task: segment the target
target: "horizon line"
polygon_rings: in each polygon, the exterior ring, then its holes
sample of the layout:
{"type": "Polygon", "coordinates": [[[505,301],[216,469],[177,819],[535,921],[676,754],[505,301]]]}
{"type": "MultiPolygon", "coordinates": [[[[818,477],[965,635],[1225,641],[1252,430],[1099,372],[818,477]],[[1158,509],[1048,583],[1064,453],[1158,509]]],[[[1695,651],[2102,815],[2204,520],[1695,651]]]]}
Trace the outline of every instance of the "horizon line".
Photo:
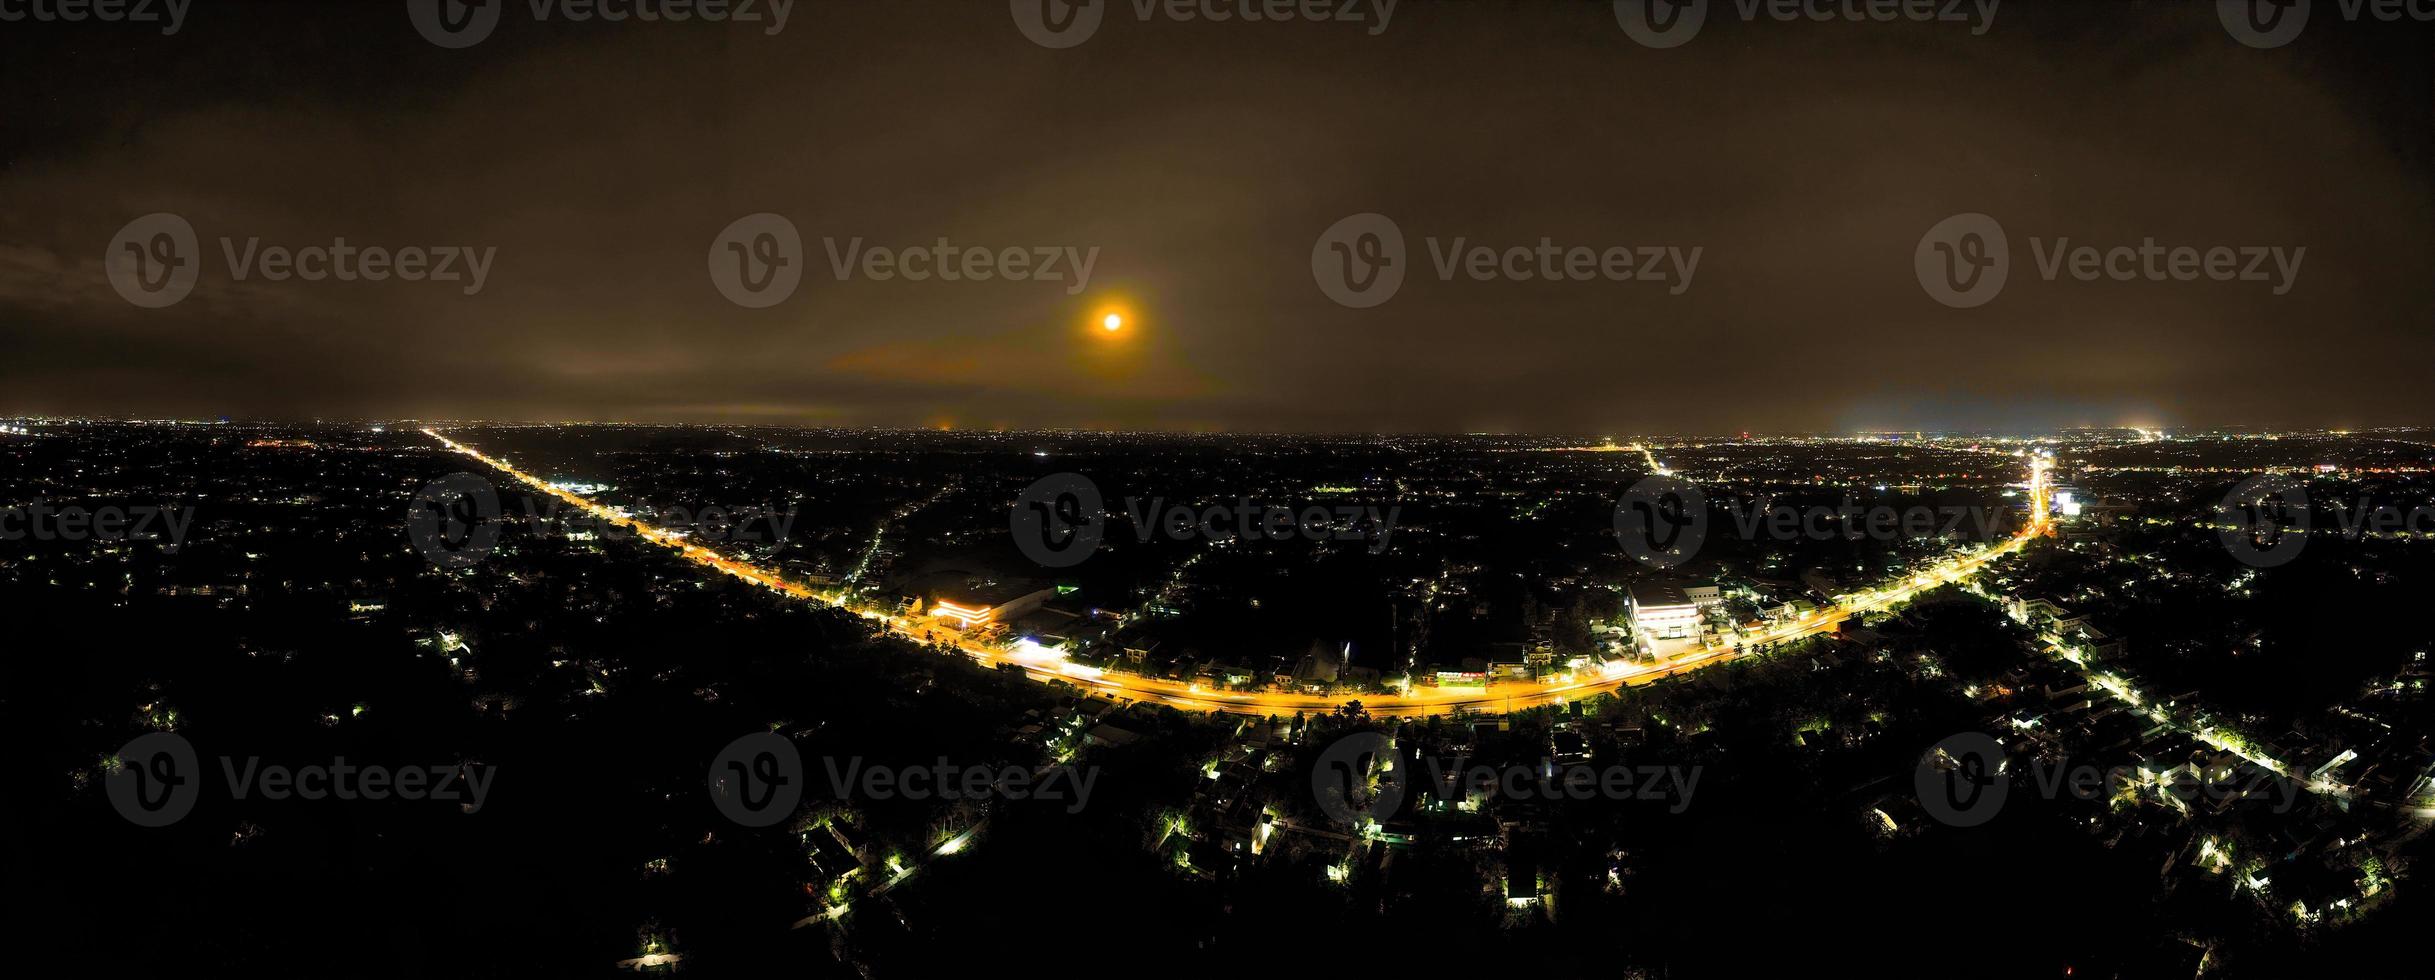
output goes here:
{"type": "Polygon", "coordinates": [[[587,427],[722,430],[770,429],[802,432],[959,435],[1001,435],[1342,438],[1475,438],[1579,439],[1618,444],[1638,439],[1714,439],[1912,437],[2026,438],[2101,431],[2268,435],[2307,434],[2331,435],[2435,429],[2435,424],[2285,428],[2245,423],[2204,426],[2082,425],[2010,428],[1867,427],[1842,430],[1773,430],[1747,429],[1713,432],[1649,432],[1626,435],[1554,431],[1356,430],[1214,430],[1174,428],[972,427],[926,425],[834,425],[770,422],[681,422],[598,419],[517,419],[388,417],[242,418],[189,418],[130,415],[31,415],[0,415],[0,419],[19,422],[54,423],[257,427],[304,426],[376,428],[433,426],[454,427],[587,427]]]}

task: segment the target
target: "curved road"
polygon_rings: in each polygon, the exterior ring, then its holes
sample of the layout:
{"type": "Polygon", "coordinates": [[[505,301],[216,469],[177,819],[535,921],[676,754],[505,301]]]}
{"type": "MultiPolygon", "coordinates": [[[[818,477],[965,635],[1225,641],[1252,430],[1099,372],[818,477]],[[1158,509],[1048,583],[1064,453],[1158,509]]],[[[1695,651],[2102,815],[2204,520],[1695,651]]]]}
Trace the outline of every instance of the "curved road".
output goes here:
{"type": "MultiPolygon", "coordinates": [[[[1071,662],[1048,650],[1023,650],[958,642],[957,648],[983,665],[1012,665],[1037,678],[1060,680],[1116,697],[1167,704],[1183,709],[1261,715],[1334,712],[1349,701],[1359,701],[1370,715],[1419,716],[1509,710],[1560,704],[1620,687],[1645,683],[1742,658],[1751,647],[1829,632],[1851,617],[1896,606],[1926,589],[1967,579],[1998,557],[2015,552],[2045,529],[2042,512],[2028,528],[2011,538],[1878,589],[1845,597],[1836,605],[1731,645],[1700,648],[1663,664],[1638,665],[1610,662],[1602,669],[1480,689],[1420,687],[1404,693],[1346,697],[1273,692],[1213,691],[1188,682],[1110,672],[1071,662]]],[[[850,603],[842,593],[823,593],[757,565],[741,562],[554,485],[425,427],[422,432],[448,447],[601,521],[626,528],[644,540],[676,552],[694,563],[792,597],[841,608],[883,624],[888,631],[914,642],[929,644],[918,620],[850,603]]]]}

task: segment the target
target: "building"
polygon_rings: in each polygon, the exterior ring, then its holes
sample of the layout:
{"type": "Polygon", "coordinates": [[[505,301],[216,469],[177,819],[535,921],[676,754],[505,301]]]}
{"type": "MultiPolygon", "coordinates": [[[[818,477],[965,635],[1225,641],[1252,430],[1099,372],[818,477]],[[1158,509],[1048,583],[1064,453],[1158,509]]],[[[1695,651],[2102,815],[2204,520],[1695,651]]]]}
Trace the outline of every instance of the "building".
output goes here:
{"type": "Polygon", "coordinates": [[[935,575],[916,594],[922,596],[922,613],[940,626],[968,633],[976,633],[1000,630],[1038,610],[1056,595],[1054,588],[1038,582],[1001,580],[968,575],[935,575]]]}
{"type": "Polygon", "coordinates": [[[1633,585],[1627,593],[1627,611],[1635,634],[1645,650],[1652,641],[1693,638],[1699,633],[1702,619],[1700,606],[1682,585],[1660,582],[1641,582],[1633,585]]]}
{"type": "Polygon", "coordinates": [[[967,631],[989,628],[1011,620],[1035,609],[1054,593],[1050,590],[1042,590],[993,602],[984,598],[935,598],[928,614],[943,625],[967,631]]]}

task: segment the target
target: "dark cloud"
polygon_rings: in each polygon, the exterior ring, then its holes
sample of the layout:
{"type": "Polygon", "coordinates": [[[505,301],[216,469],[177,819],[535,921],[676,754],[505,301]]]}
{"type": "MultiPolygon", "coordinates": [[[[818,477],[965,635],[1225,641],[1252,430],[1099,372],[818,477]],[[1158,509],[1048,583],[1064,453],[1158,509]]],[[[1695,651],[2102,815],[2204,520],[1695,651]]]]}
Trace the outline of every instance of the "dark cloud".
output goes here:
{"type": "Polygon", "coordinates": [[[1121,1],[1088,43],[1056,51],[1026,41],[1000,3],[801,3],[782,34],[704,24],[536,24],[514,3],[493,38],[461,52],[426,44],[392,5],[203,5],[172,38],[120,25],[13,25],[0,216],[0,411],[305,417],[408,416],[1319,430],[1715,431],[2127,422],[2317,424],[2424,421],[2434,295],[2425,31],[2420,25],[2316,25],[2292,47],[2261,52],[2229,41],[2204,4],[2005,4],[1985,37],[1951,25],[1712,23],[1691,45],[1655,52],[1627,39],[1604,4],[1404,4],[1378,37],[1355,25],[1139,22],[1121,1]],[[2307,247],[2289,296],[2253,284],[2038,281],[2028,238],[2307,247]],[[1429,238],[1445,243],[1699,246],[1698,277],[1681,296],[1647,284],[1437,281],[1429,238]],[[496,248],[480,294],[442,283],[229,282],[218,241],[496,248]],[[1090,289],[1035,282],[835,281],[823,241],[1097,248],[1090,289]],[[136,310],[107,286],[102,253],[121,224],[154,210],[183,214],[204,238],[206,276],[188,300],[165,310],[136,310]],[[728,304],[705,275],[709,242],[730,220],[760,210],[789,215],[808,241],[803,289],[770,310],[728,304]],[[1994,303],[1964,311],[1939,306],[1915,282],[1910,257],[1923,232],[1949,214],[1994,214],[2012,238],[2012,282],[1994,303]],[[1392,215],[1410,241],[1411,277],[1390,303],[1359,311],[1331,303],[1312,282],[1312,241],[1339,218],[1366,210],[1392,215]],[[1122,343],[1092,337],[1089,321],[1112,303],[1134,314],[1122,343]]]}

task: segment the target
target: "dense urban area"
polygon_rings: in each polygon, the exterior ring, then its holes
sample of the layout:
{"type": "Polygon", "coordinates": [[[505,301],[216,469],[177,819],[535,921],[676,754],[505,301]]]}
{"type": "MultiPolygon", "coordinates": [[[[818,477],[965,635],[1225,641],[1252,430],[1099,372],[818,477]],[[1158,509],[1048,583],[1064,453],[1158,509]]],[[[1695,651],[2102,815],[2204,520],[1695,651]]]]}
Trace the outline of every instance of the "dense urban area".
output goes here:
{"type": "Polygon", "coordinates": [[[2435,432],[2096,431],[1697,437],[1241,436],[437,423],[277,425],[41,419],[0,421],[0,588],[19,651],[0,713],[26,752],[11,758],[10,867],[33,905],[19,938],[77,962],[169,971],[194,955],[278,972],[512,975],[786,969],[832,976],[936,975],[985,956],[1027,960],[1154,956],[1195,974],[1272,968],[1281,943],[1392,969],[1596,970],[1629,977],[1731,976],[1794,966],[1910,975],[1932,962],[1982,975],[2172,977],[2361,969],[2413,950],[2430,786],[2429,638],[2400,615],[2435,574],[2435,432]],[[254,777],[337,762],[394,771],[396,790],[315,799],[254,777]],[[203,762],[178,773],[132,756],[163,732],[203,762]],[[121,783],[187,796],[173,819],[119,796],[121,783]],[[428,770],[440,791],[407,792],[403,773],[428,770]]]}

